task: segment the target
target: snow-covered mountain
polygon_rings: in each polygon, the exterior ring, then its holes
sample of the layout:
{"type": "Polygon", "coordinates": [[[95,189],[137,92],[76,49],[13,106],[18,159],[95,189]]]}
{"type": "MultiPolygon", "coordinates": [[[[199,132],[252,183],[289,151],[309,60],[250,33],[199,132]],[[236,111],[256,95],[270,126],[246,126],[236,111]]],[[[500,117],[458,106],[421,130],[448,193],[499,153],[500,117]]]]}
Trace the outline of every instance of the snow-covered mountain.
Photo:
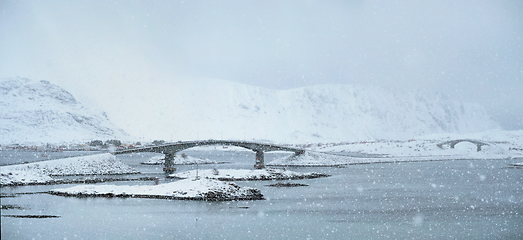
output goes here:
{"type": "Polygon", "coordinates": [[[407,139],[422,135],[442,133],[468,133],[499,129],[499,125],[492,120],[481,106],[476,104],[460,103],[440,94],[410,90],[365,86],[339,85],[320,85],[288,90],[274,90],[220,80],[200,79],[196,81],[174,81],[157,84],[144,83],[137,86],[124,86],[110,98],[100,104],[115,124],[123,128],[132,135],[149,139],[180,140],[211,139],[230,139],[263,140],[297,143],[355,141],[373,139],[407,139]]]}
{"type": "Polygon", "coordinates": [[[126,85],[112,88],[111,94],[98,101],[114,124],[110,122],[105,113],[87,108],[81,104],[68,92],[46,81],[35,81],[19,78],[11,78],[0,81],[0,143],[16,143],[75,142],[96,139],[129,139],[128,135],[116,125],[126,130],[131,136],[145,140],[162,139],[166,140],[227,139],[266,140],[291,143],[355,141],[375,139],[408,139],[431,134],[458,134],[478,132],[494,129],[499,129],[499,125],[492,120],[481,106],[474,104],[462,103],[449,99],[444,95],[413,90],[395,89],[367,86],[337,85],[320,85],[288,90],[274,90],[221,80],[203,79],[196,81],[173,81],[156,84],[126,85]]]}
{"type": "Polygon", "coordinates": [[[68,92],[61,88],[46,81],[37,81],[21,78],[5,78],[0,81],[0,144],[19,143],[47,143],[80,142],[95,139],[103,140],[117,138],[128,138],[128,134],[111,123],[103,112],[95,111],[84,106],[80,103],[68,92]]]}

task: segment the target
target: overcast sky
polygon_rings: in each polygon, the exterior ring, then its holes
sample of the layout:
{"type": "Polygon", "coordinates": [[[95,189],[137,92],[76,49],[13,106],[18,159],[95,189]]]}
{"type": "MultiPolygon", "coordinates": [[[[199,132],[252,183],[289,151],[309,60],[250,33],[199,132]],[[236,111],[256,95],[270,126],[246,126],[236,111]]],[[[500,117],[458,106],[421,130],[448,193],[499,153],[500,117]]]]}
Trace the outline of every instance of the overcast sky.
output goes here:
{"type": "Polygon", "coordinates": [[[444,92],[460,101],[481,103],[505,129],[523,129],[523,1],[482,0],[402,1],[216,1],[20,1],[0,0],[0,77],[20,76],[37,80],[46,79],[74,93],[95,93],[97,88],[140,82],[153,84],[184,78],[216,78],[276,89],[285,89],[327,83],[381,85],[444,92]]]}

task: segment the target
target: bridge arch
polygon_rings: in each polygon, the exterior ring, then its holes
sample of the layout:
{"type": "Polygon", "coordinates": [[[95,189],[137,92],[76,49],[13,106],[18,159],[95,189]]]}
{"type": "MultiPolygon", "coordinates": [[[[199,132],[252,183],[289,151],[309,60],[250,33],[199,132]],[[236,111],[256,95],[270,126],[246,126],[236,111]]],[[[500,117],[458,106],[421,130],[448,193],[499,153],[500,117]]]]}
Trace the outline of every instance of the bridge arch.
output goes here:
{"type": "Polygon", "coordinates": [[[163,145],[140,148],[126,150],[114,152],[113,154],[121,154],[139,152],[153,152],[165,154],[165,160],[164,171],[171,172],[175,170],[174,165],[174,157],[177,152],[195,147],[202,146],[220,145],[229,146],[235,146],[245,148],[254,151],[256,154],[256,161],[254,167],[258,169],[264,168],[264,152],[275,151],[290,151],[295,153],[297,155],[302,154],[306,151],[299,148],[283,146],[273,144],[242,141],[220,140],[205,140],[203,141],[189,141],[173,143],[163,145]]]}
{"type": "Polygon", "coordinates": [[[482,141],[470,139],[456,139],[458,140],[453,140],[437,144],[438,147],[442,149],[443,149],[443,145],[448,145],[451,147],[449,148],[454,148],[456,144],[460,143],[461,142],[469,142],[475,144],[477,148],[477,151],[481,151],[481,147],[484,146],[488,146],[491,144],[482,141]]]}

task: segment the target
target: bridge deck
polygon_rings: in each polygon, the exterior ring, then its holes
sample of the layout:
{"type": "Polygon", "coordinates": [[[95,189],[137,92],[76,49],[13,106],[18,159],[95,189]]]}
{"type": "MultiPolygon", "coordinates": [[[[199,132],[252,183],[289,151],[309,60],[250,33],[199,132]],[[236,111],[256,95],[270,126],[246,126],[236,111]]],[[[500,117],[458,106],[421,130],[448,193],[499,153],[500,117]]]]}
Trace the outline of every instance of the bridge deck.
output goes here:
{"type": "Polygon", "coordinates": [[[229,146],[236,146],[245,148],[257,152],[283,151],[287,151],[294,152],[301,155],[305,150],[298,148],[294,147],[282,146],[274,144],[254,142],[244,141],[220,140],[205,140],[203,141],[189,141],[179,142],[155,146],[123,150],[114,152],[113,154],[122,154],[140,152],[175,153],[187,149],[200,146],[222,145],[229,146]]]}
{"type": "Polygon", "coordinates": [[[447,145],[446,144],[450,145],[451,148],[454,148],[456,144],[460,143],[461,142],[469,142],[475,144],[477,147],[477,151],[480,151],[482,146],[487,146],[491,144],[487,143],[478,140],[468,139],[456,139],[458,140],[453,140],[437,144],[437,145],[439,148],[443,148],[443,145],[447,145]]]}
{"type": "Polygon", "coordinates": [[[165,154],[165,164],[164,171],[168,172],[175,171],[174,164],[174,157],[177,152],[187,149],[199,146],[219,145],[234,146],[242,147],[254,151],[256,154],[256,161],[254,167],[257,168],[264,168],[264,152],[275,151],[290,151],[295,153],[297,155],[302,154],[306,151],[299,148],[283,146],[273,144],[254,142],[222,140],[207,140],[203,141],[192,141],[180,142],[162,145],[131,149],[113,152],[114,155],[139,152],[153,152],[165,154]]]}

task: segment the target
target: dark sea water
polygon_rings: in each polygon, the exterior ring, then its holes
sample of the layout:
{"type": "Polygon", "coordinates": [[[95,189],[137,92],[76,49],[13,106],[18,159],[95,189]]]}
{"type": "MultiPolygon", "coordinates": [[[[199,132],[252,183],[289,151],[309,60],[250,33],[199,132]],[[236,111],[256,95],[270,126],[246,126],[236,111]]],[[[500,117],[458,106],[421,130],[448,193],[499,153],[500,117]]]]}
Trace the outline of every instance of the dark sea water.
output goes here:
{"type": "MultiPolygon", "coordinates": [[[[332,174],[327,178],[290,181],[310,186],[277,188],[265,186],[275,182],[236,182],[240,185],[259,188],[267,200],[256,201],[212,202],[154,199],[82,198],[55,196],[43,193],[19,195],[1,198],[2,205],[17,205],[23,209],[2,210],[1,239],[523,239],[523,169],[508,167],[515,160],[461,160],[451,161],[353,165],[343,168],[286,168],[293,171],[308,172],[314,171],[332,174]],[[3,215],[52,215],[60,218],[42,218],[36,219],[7,217],[3,215]]],[[[231,162],[227,164],[199,165],[198,169],[213,168],[252,168],[254,164],[254,152],[200,151],[187,151],[187,155],[231,162]]],[[[161,182],[176,181],[165,177],[161,166],[147,166],[138,164],[154,155],[146,154],[120,155],[116,157],[140,170],[144,176],[156,176],[161,178],[161,182]]],[[[69,187],[76,184],[12,187],[1,188],[2,194],[43,192],[51,189],[69,187]]],[[[100,183],[122,185],[155,184],[147,181],[100,183]]],[[[283,155],[270,153],[266,155],[266,163],[283,155]]],[[[178,167],[178,171],[196,169],[195,165],[178,167]]]]}

